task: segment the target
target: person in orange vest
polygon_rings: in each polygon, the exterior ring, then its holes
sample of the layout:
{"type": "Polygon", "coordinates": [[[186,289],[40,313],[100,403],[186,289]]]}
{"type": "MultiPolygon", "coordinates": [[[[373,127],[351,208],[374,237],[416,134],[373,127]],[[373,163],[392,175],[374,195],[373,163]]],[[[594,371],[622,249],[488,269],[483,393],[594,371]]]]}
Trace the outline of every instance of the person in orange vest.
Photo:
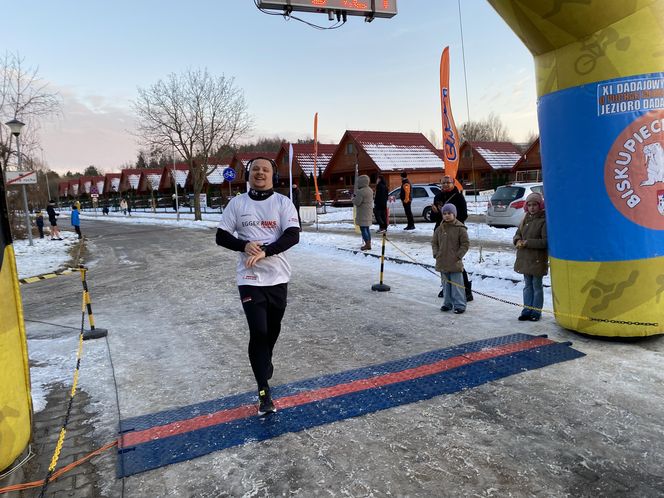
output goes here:
{"type": "Polygon", "coordinates": [[[411,205],[412,199],[412,186],[409,180],[408,180],[406,171],[401,172],[402,184],[400,194],[400,199],[403,205],[404,209],[407,219],[407,225],[403,230],[414,230],[415,228],[414,219],[412,213],[411,205]]]}

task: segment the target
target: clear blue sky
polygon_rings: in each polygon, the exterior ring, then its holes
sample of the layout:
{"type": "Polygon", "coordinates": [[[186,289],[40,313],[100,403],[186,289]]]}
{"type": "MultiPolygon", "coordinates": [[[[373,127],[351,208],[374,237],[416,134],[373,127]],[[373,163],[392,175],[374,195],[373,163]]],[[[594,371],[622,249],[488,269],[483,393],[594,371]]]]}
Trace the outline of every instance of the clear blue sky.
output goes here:
{"type": "MultiPolygon", "coordinates": [[[[320,32],[298,22],[260,13],[251,0],[192,0],[187,2],[167,0],[60,1],[38,0],[31,2],[6,2],[3,7],[2,49],[20,54],[64,100],[63,117],[42,126],[41,134],[46,162],[55,170],[81,170],[91,163],[109,172],[135,160],[139,145],[129,132],[135,125],[130,106],[138,87],[146,87],[173,72],[206,67],[214,75],[232,76],[243,90],[256,124],[252,138],[277,135],[293,140],[312,136],[314,112],[319,112],[319,141],[336,143],[346,129],[434,132],[440,136],[440,109],[438,97],[439,58],[444,45],[451,46],[451,89],[453,112],[458,125],[467,119],[457,0],[398,0],[398,16],[367,23],[354,16],[340,29],[320,32]]],[[[485,0],[461,0],[471,120],[481,120],[492,112],[499,116],[516,142],[537,131],[534,65],[530,54],[485,0]]],[[[330,26],[325,15],[300,15],[309,21],[330,26]]]]}

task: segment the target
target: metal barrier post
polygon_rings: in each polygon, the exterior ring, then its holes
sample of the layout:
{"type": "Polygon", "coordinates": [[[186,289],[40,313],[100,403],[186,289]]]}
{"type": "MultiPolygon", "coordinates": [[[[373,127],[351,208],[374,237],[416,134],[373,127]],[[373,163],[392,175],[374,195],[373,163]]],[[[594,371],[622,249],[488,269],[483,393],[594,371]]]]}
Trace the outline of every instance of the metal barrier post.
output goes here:
{"type": "Polygon", "coordinates": [[[107,336],[107,329],[99,328],[95,328],[94,319],[91,306],[91,302],[86,279],[87,268],[83,265],[79,265],[79,269],[81,274],[81,278],[83,287],[83,303],[87,311],[90,326],[90,330],[85,330],[83,333],[83,340],[86,340],[100,338],[107,336]]]}
{"type": "Polygon", "coordinates": [[[381,261],[380,268],[380,282],[371,286],[373,291],[383,292],[390,291],[390,287],[383,283],[384,266],[384,262],[386,241],[386,232],[383,232],[382,237],[381,261]]]}

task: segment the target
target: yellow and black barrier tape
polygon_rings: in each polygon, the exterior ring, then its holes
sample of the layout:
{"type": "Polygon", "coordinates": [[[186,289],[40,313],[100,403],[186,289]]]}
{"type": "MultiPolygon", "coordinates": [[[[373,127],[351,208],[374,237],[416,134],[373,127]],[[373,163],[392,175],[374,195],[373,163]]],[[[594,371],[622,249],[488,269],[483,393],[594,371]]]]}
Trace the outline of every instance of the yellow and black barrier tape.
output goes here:
{"type": "Polygon", "coordinates": [[[82,300],[82,309],[81,322],[76,359],[76,364],[74,372],[72,386],[70,392],[69,400],[64,420],[62,424],[57,443],[52,456],[50,464],[39,495],[40,498],[44,498],[49,483],[54,472],[63,446],[72,409],[74,398],[76,394],[83,348],[83,338],[85,314],[86,305],[85,300],[85,293],[82,300]]]}
{"type": "Polygon", "coordinates": [[[67,269],[60,270],[53,272],[19,279],[19,283],[22,285],[55,278],[59,276],[68,275],[78,271],[78,269],[67,268],[67,269]]]}

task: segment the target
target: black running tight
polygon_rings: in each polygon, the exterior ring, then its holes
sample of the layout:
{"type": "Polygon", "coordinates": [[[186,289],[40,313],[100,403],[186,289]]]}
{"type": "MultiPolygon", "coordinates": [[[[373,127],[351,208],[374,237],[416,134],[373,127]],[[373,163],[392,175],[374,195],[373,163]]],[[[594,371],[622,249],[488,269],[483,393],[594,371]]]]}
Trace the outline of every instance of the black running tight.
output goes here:
{"type": "Polygon", "coordinates": [[[287,301],[287,283],[266,287],[254,286],[239,286],[239,290],[250,333],[248,352],[252,369],[259,389],[268,387],[268,380],[271,375],[270,368],[273,350],[281,330],[281,321],[285,313],[287,301]]]}

